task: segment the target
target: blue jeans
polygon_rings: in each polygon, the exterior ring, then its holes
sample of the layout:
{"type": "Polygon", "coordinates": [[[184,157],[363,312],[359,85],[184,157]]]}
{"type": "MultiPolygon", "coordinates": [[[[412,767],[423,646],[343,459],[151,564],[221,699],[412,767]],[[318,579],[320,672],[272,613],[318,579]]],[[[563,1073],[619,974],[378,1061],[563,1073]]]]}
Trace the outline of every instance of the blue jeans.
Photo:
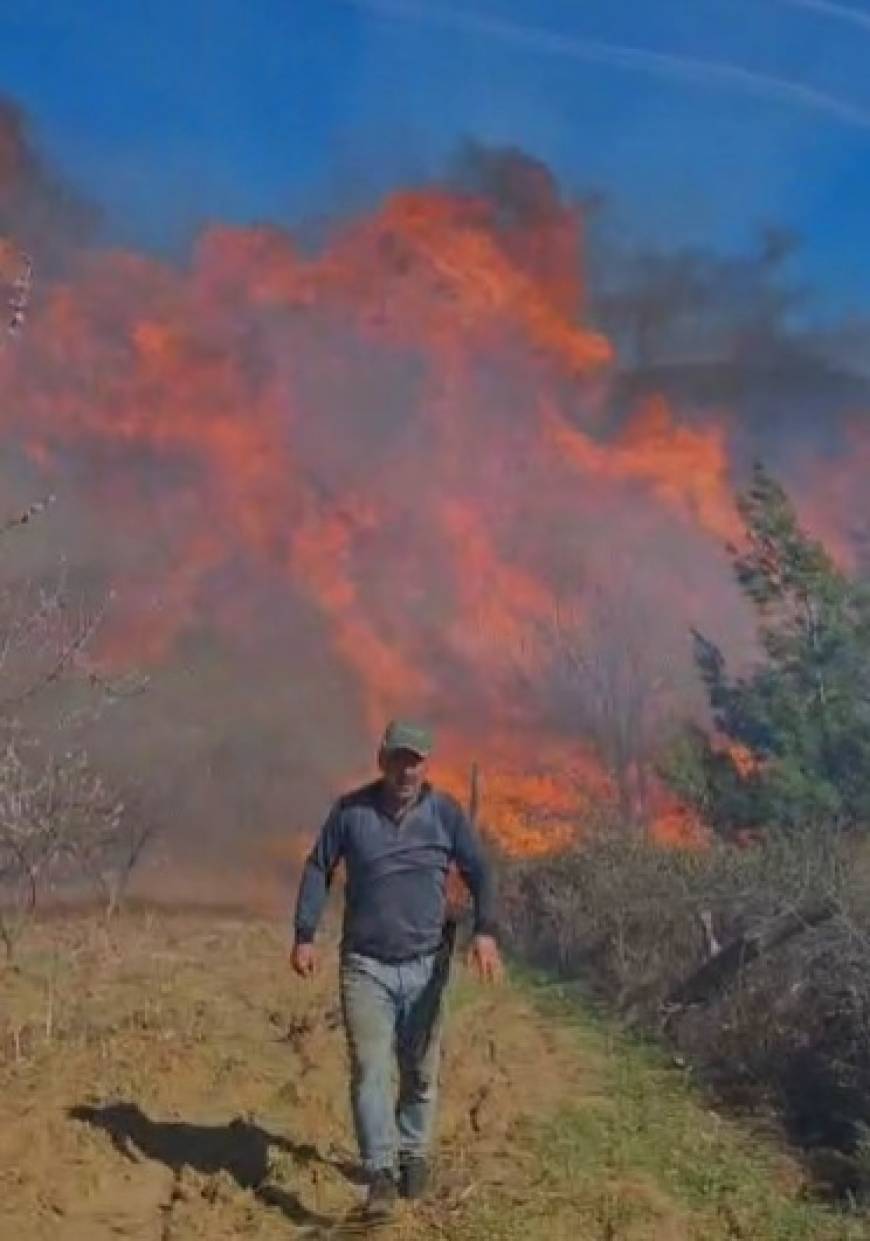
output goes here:
{"type": "Polygon", "coordinates": [[[437,1102],[444,989],[447,973],[437,952],[394,965],[350,952],[343,955],[340,974],[341,997],[350,1059],[352,1112],[363,1167],[368,1173],[395,1168],[397,1157],[426,1157],[433,1135],[437,1102]],[[396,1099],[393,1082],[393,1066],[398,1065],[399,1089],[396,1099]]]}

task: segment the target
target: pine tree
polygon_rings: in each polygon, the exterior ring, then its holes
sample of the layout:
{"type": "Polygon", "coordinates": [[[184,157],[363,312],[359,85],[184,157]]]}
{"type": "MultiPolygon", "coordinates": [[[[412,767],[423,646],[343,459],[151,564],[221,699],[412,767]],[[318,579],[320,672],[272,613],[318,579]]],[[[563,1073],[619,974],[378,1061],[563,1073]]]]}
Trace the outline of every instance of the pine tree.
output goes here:
{"type": "Polygon", "coordinates": [[[870,824],[870,596],[864,583],[842,572],[822,545],[802,531],[787,493],[760,465],[756,467],[749,487],[737,502],[747,532],[744,545],[730,548],[737,581],[755,610],[761,658],[745,676],[731,676],[721,651],[701,634],[694,634],[697,664],[708,693],[716,731],[713,737],[696,727],[687,731],[665,772],[681,794],[695,804],[715,829],[727,837],[748,828],[817,826],[851,830],[870,824]]]}

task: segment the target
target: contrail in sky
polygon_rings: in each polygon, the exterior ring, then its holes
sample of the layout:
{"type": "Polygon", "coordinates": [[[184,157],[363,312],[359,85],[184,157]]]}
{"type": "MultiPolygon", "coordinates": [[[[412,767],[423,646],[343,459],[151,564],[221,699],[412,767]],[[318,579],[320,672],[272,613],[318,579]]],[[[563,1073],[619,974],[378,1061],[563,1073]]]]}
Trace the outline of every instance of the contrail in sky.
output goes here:
{"type": "MultiPolygon", "coordinates": [[[[866,129],[870,128],[870,112],[826,92],[789,79],[750,70],[734,64],[575,37],[466,10],[431,7],[413,0],[338,0],[353,7],[385,18],[455,30],[495,39],[546,55],[693,80],[705,86],[732,88],[752,95],[770,98],[825,114],[844,123],[866,129]]],[[[841,8],[825,0],[780,0],[784,2],[822,8],[841,8]]]]}
{"type": "Polygon", "coordinates": [[[829,0],[774,0],[788,7],[810,11],[829,18],[861,27],[870,31],[870,11],[861,10],[829,0]]]}

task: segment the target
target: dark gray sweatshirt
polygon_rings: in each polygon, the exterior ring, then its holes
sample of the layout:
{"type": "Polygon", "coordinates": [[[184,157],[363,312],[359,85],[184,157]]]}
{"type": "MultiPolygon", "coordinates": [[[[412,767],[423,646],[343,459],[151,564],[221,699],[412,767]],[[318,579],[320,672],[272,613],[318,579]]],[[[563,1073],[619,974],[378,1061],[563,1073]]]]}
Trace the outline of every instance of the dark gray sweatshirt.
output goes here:
{"type": "Polygon", "coordinates": [[[302,944],[313,940],[335,870],[342,859],[346,868],[346,888],[342,948],[389,962],[401,961],[436,950],[441,942],[444,928],[447,872],[451,862],[455,863],[473,896],[475,933],[495,934],[493,874],[477,834],[459,804],[447,795],[426,785],[417,803],[397,822],[384,810],[380,780],[344,796],[335,803],[306,862],[299,888],[295,918],[295,940],[302,944]]]}

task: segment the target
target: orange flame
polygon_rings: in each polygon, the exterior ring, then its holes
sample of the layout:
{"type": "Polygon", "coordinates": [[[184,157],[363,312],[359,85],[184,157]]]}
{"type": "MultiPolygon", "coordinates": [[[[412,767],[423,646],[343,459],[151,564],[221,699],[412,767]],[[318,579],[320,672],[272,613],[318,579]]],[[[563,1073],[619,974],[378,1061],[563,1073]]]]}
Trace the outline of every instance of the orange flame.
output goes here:
{"type": "MultiPolygon", "coordinates": [[[[432,190],[395,194],[375,213],[346,225],[312,258],[279,229],[212,228],[197,242],[188,271],[124,251],[80,254],[65,281],[45,288],[21,348],[0,358],[0,378],[17,399],[3,404],[4,426],[43,470],[81,470],[87,501],[124,543],[115,572],[121,608],[102,649],[106,660],[171,660],[178,637],[197,626],[256,625],[258,600],[281,598],[291,641],[299,612],[313,612],[335,663],[357,687],[356,701],[340,703],[373,738],[388,715],[411,709],[448,724],[440,778],[464,798],[469,755],[482,763],[486,825],[509,851],[539,854],[581,837],[613,797],[612,781],[587,742],[516,688],[517,656],[529,632],[551,619],[563,594],[580,591],[601,496],[628,509],[639,495],[672,537],[733,538],[739,529],[730,494],[728,439],[724,422],[689,423],[658,397],[641,402],[621,429],[601,428],[601,390],[614,354],[607,339],[577,318],[582,302],[578,214],[562,208],[540,224],[504,229],[485,200],[432,190]],[[252,600],[241,610],[225,580],[244,582],[252,600]]],[[[693,843],[698,833],[678,808],[664,802],[653,829],[662,841],[693,843]]]]}
{"type": "Polygon", "coordinates": [[[723,430],[711,423],[701,428],[679,425],[664,398],[657,396],[642,403],[621,433],[613,441],[602,443],[594,440],[549,409],[543,412],[545,432],[566,461],[579,471],[600,480],[633,480],[649,484],[662,503],[721,539],[729,541],[739,537],[740,526],[733,500],[727,447],[723,430]]]}

